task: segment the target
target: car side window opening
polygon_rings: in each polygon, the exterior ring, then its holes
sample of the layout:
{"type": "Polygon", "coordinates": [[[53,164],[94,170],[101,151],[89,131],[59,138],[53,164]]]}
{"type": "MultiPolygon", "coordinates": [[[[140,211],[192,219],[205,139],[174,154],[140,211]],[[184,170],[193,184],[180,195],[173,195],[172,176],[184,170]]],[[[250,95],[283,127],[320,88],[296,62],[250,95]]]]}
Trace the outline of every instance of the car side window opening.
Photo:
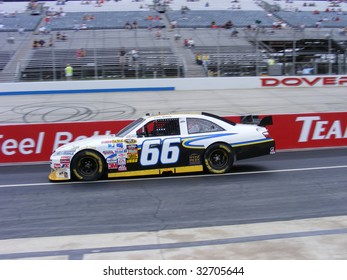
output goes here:
{"type": "Polygon", "coordinates": [[[180,135],[179,119],[177,118],[173,118],[175,119],[164,119],[154,120],[148,123],[142,127],[137,131],[137,136],[140,137],[150,137],[165,136],[176,135],[180,135]]]}
{"type": "Polygon", "coordinates": [[[187,128],[188,134],[203,133],[213,132],[224,131],[224,129],[218,125],[211,121],[203,119],[197,118],[187,118],[187,128]]]}
{"type": "Polygon", "coordinates": [[[116,135],[118,137],[124,137],[133,130],[136,126],[140,125],[140,123],[145,121],[145,119],[144,118],[140,118],[138,119],[133,122],[129,124],[118,132],[116,135]]]}

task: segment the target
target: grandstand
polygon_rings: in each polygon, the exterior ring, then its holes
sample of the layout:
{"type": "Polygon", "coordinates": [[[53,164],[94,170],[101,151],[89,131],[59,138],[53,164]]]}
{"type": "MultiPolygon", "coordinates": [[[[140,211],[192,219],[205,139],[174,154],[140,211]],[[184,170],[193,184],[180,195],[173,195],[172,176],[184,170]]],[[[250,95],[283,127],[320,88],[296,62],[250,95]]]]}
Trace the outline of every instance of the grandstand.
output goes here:
{"type": "Polygon", "coordinates": [[[73,65],[75,79],[90,79],[90,77],[111,78],[120,78],[124,77],[131,78],[154,78],[158,76],[165,77],[182,77],[183,73],[182,65],[172,53],[171,49],[159,48],[142,48],[137,49],[142,56],[135,64],[129,56],[124,65],[119,64],[118,50],[113,48],[101,48],[85,49],[86,53],[93,53],[93,56],[88,56],[80,58],[75,56],[76,51],[72,49],[59,49],[54,52],[46,49],[40,49],[34,52],[32,57],[21,73],[21,80],[25,81],[38,80],[59,80],[64,79],[64,69],[67,64],[73,65]]]}
{"type": "Polygon", "coordinates": [[[342,14],[339,12],[322,12],[318,14],[314,14],[313,12],[304,11],[300,12],[284,11],[274,12],[275,16],[284,21],[288,23],[291,27],[298,27],[303,24],[306,27],[316,28],[318,22],[322,23],[320,28],[343,28],[347,26],[347,14],[342,14]]]}
{"type": "Polygon", "coordinates": [[[32,4],[28,1],[24,2],[3,1],[0,5],[0,81],[64,80],[64,67],[68,63],[74,66],[74,79],[116,79],[139,78],[225,76],[273,75],[267,63],[269,58],[275,58],[282,69],[274,75],[290,74],[300,74],[303,67],[308,64],[316,70],[311,74],[343,74],[347,72],[346,62],[347,28],[347,3],[340,1],[294,1],[282,0],[270,1],[248,0],[220,0],[216,1],[200,0],[136,0],[121,0],[115,1],[37,1],[32,4]],[[210,55],[207,65],[197,65],[194,58],[198,52],[210,55]],[[136,64],[131,62],[131,49],[138,49],[141,58],[136,64]],[[126,64],[119,64],[119,51],[123,46],[127,52],[126,64]],[[84,48],[88,54],[82,58],[75,57],[78,48],[84,48]],[[194,47],[184,46],[184,39],[194,39],[194,47]],[[41,40],[45,42],[43,47],[33,48],[33,42],[41,40]],[[64,33],[66,40],[56,39],[57,32],[64,33]],[[232,22],[233,28],[224,28],[228,21],[232,22]],[[236,36],[231,36],[234,27],[237,31],[236,36]]]}

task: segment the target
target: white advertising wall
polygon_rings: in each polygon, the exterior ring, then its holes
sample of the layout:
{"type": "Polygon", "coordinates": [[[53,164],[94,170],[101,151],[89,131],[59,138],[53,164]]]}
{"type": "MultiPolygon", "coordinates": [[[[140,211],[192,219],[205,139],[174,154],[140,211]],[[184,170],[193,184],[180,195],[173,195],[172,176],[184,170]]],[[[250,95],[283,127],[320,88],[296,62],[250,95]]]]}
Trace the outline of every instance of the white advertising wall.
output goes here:
{"type": "Polygon", "coordinates": [[[211,77],[201,78],[169,79],[158,79],[116,80],[75,81],[39,82],[11,83],[2,83],[1,88],[0,95],[25,94],[42,93],[40,94],[61,93],[96,92],[138,91],[173,90],[200,90],[237,89],[251,89],[272,88],[295,87],[347,87],[347,76],[261,76],[259,77],[211,77]]]}

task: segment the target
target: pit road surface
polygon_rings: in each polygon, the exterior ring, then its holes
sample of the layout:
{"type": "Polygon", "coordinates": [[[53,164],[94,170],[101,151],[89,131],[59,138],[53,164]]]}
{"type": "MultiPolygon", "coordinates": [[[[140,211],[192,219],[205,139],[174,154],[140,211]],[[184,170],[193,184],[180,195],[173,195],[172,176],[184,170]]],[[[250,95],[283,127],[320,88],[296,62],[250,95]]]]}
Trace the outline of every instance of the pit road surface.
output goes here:
{"type": "Polygon", "coordinates": [[[238,162],[231,173],[220,175],[193,175],[128,179],[83,183],[70,182],[55,184],[47,182],[48,166],[44,165],[0,167],[0,202],[1,208],[0,227],[0,259],[32,258],[37,259],[347,259],[347,231],[347,173],[346,148],[313,151],[283,152],[275,155],[238,162]]]}

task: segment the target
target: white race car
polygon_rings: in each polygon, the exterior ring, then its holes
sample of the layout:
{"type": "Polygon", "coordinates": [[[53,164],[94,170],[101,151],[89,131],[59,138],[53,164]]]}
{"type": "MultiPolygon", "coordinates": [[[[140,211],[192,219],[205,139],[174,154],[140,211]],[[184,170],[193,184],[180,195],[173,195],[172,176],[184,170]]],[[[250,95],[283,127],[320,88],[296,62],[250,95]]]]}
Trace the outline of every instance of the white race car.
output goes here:
{"type": "Polygon", "coordinates": [[[71,180],[97,180],[103,178],[111,178],[176,173],[197,172],[224,173],[229,171],[235,161],[253,157],[261,156],[275,153],[275,141],[270,136],[265,126],[272,124],[272,117],[268,116],[260,120],[249,116],[242,118],[241,123],[235,123],[224,118],[207,113],[199,114],[176,114],[145,116],[136,120],[125,127],[115,135],[96,136],[66,144],[56,149],[50,158],[51,172],[49,176],[50,181],[71,180]]]}

